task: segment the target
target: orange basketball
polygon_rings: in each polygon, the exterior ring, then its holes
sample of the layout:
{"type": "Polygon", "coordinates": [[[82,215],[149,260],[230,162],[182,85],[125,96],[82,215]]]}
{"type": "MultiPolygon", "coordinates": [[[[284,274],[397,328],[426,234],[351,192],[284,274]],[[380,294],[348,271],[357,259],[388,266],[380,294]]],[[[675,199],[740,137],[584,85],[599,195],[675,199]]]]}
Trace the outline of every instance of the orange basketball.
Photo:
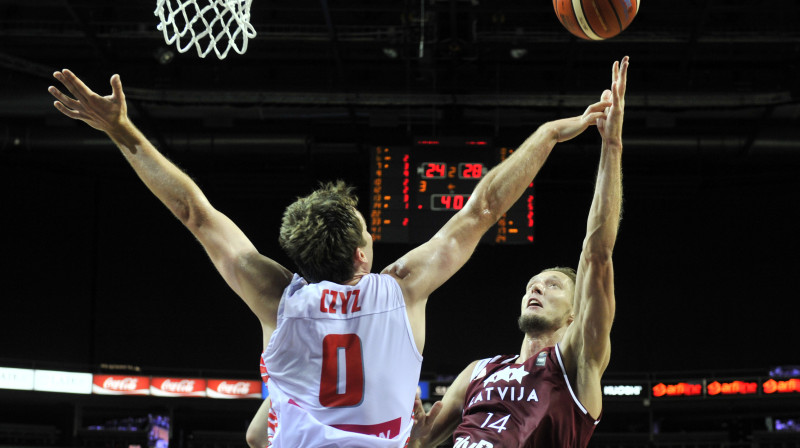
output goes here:
{"type": "Polygon", "coordinates": [[[578,37],[588,40],[602,40],[616,36],[628,27],[638,12],[639,6],[639,0],[553,0],[553,5],[558,19],[569,32],[578,37]]]}

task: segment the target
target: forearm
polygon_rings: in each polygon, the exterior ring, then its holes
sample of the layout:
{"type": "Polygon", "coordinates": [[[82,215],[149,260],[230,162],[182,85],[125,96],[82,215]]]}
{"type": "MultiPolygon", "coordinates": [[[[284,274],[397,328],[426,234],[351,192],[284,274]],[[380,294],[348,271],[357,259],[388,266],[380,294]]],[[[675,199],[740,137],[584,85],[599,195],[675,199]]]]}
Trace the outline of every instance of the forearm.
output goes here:
{"type": "Polygon", "coordinates": [[[129,119],[125,119],[106,133],[118,147],[138,176],[153,194],[174,214],[186,225],[193,217],[194,203],[205,198],[194,181],[158,151],[135,125],[129,119]]]}
{"type": "Polygon", "coordinates": [[[492,224],[498,220],[523,193],[545,162],[558,140],[558,132],[553,123],[546,123],[540,127],[532,134],[504,161],[489,172],[476,187],[472,195],[477,213],[488,214],[493,218],[492,224]]]}
{"type": "Polygon", "coordinates": [[[621,166],[622,146],[621,142],[609,142],[603,141],[594,195],[587,224],[587,234],[584,243],[584,253],[588,256],[597,256],[610,257],[615,243],[621,217],[622,201],[622,170],[621,166]]]}

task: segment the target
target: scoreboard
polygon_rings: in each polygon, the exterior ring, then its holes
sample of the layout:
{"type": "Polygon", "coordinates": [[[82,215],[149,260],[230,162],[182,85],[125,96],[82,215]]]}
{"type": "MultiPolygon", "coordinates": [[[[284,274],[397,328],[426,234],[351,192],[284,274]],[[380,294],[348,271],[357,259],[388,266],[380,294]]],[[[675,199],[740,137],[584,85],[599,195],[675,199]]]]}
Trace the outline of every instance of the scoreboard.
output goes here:
{"type": "MultiPolygon", "coordinates": [[[[416,140],[413,144],[404,146],[379,146],[372,149],[370,160],[370,215],[368,219],[370,230],[375,241],[418,244],[428,240],[456,213],[464,207],[476,185],[495,166],[507,158],[514,150],[504,147],[494,147],[489,140],[458,138],[416,140]]],[[[521,197],[503,217],[482,238],[481,243],[508,244],[532,244],[534,239],[534,191],[532,182],[521,197]]]]}

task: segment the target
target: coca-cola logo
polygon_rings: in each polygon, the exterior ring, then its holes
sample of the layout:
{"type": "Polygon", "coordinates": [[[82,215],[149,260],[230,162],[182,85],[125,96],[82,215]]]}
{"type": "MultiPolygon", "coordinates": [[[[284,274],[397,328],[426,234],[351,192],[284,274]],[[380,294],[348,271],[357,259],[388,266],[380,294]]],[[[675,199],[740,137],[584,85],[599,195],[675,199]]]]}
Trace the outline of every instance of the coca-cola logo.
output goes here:
{"type": "Polygon", "coordinates": [[[249,394],[250,390],[250,383],[245,382],[228,383],[224,381],[219,384],[218,389],[220,393],[235,395],[244,395],[249,394]]]}
{"type": "Polygon", "coordinates": [[[137,389],[138,378],[126,378],[121,379],[107,378],[103,384],[103,388],[110,390],[127,391],[133,391],[137,389]]]}
{"type": "Polygon", "coordinates": [[[189,393],[194,391],[195,381],[186,379],[178,381],[172,381],[167,379],[162,383],[161,388],[163,391],[177,393],[189,393]]]}

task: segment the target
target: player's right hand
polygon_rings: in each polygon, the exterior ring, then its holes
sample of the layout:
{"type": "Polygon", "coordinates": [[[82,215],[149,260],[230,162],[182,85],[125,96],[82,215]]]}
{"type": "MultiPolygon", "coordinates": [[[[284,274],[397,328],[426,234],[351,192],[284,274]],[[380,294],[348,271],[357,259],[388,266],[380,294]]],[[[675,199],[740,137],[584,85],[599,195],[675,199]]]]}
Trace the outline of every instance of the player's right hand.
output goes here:
{"type": "Polygon", "coordinates": [[[415,399],[414,411],[413,416],[414,422],[411,433],[411,440],[413,441],[422,439],[428,436],[437,417],[443,406],[441,400],[434,403],[428,412],[425,411],[422,401],[418,394],[415,399]]]}

